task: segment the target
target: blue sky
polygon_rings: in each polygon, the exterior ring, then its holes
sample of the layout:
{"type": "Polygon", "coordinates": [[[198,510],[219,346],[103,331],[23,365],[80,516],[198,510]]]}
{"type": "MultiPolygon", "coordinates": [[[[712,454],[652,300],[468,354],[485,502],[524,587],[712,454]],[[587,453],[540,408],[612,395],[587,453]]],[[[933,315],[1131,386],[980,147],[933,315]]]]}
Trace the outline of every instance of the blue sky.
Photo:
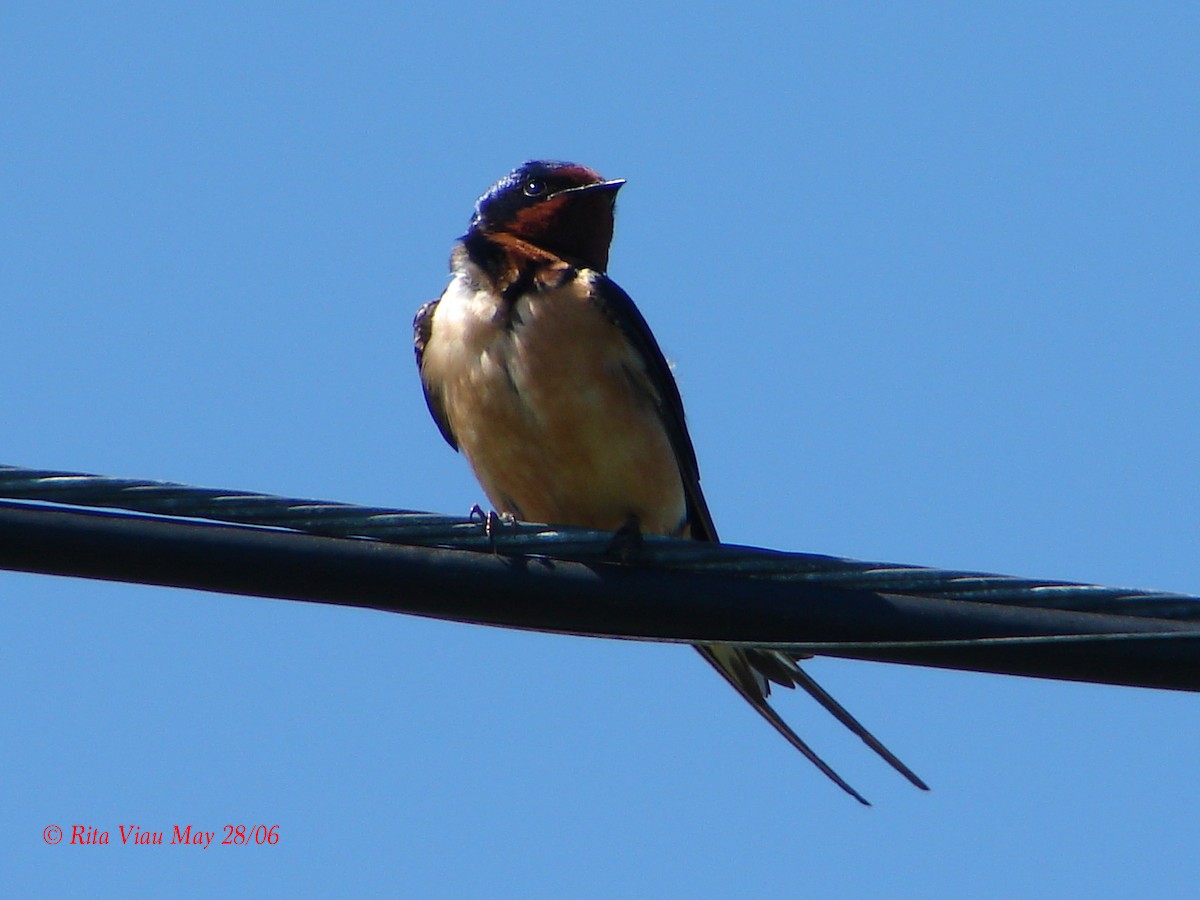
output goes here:
{"type": "MultiPolygon", "coordinates": [[[[0,28],[0,264],[4,288],[0,462],[460,513],[483,496],[426,415],[410,354],[410,316],[445,285],[445,259],[479,192],[529,157],[571,158],[625,179],[610,272],[637,301],[676,367],[711,507],[726,540],[792,550],[1200,593],[1200,366],[1195,355],[1200,324],[1200,13],[1186,4],[811,4],[795,10],[642,2],[591,9],[523,2],[361,5],[33,5],[5,11],[0,28]]],[[[935,788],[918,793],[802,697],[780,697],[782,711],[876,806],[860,809],[765,728],[692,653],[675,647],[516,633],[362,611],[0,572],[6,643],[0,658],[0,886],[5,894],[270,893],[475,896],[708,896],[785,891],[848,897],[1174,896],[1194,889],[1200,697],[829,660],[810,670],[935,788]],[[280,824],[276,847],[122,848],[116,829],[245,824],[280,824]],[[46,846],[48,824],[109,829],[115,846],[46,846]]]]}

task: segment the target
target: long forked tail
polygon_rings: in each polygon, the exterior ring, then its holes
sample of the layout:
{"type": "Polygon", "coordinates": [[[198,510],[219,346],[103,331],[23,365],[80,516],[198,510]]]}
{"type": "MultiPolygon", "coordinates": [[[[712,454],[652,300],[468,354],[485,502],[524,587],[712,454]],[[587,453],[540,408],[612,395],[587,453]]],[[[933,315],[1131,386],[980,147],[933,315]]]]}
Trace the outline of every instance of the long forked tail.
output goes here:
{"type": "Polygon", "coordinates": [[[805,671],[796,664],[793,676],[795,682],[852,732],[858,736],[875,752],[913,785],[922,790],[929,791],[929,786],[861,724],[835,699],[830,695],[805,671]]]}
{"type": "Polygon", "coordinates": [[[894,768],[920,789],[929,790],[928,786],[863,726],[843,707],[789,657],[778,651],[749,651],[728,645],[708,644],[695,646],[698,652],[748,703],[790,743],[832,781],[861,803],[870,806],[869,802],[810,748],[774,710],[767,701],[770,680],[788,687],[799,685],[894,768]]]}

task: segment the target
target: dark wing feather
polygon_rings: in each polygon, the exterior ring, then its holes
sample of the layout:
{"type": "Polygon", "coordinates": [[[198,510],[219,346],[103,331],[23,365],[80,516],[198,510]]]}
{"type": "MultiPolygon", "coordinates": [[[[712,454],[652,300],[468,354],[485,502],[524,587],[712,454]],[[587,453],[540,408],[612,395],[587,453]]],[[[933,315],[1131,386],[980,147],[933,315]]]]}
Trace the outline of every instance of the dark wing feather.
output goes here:
{"type": "Polygon", "coordinates": [[[431,391],[430,386],[425,378],[423,366],[423,356],[432,331],[433,316],[439,300],[435,299],[422,305],[417,312],[413,322],[415,355],[425,400],[430,413],[444,438],[455,451],[459,449],[444,408],[440,392],[436,390],[431,391]]]}
{"type": "Polygon", "coordinates": [[[682,399],[669,365],[643,316],[627,293],[605,275],[599,275],[594,284],[593,298],[609,320],[618,328],[644,361],[648,378],[661,398],[660,415],[678,462],[686,500],[690,537],[697,540],[716,542],[719,538],[701,489],[697,458],[686,425],[682,399]]]}

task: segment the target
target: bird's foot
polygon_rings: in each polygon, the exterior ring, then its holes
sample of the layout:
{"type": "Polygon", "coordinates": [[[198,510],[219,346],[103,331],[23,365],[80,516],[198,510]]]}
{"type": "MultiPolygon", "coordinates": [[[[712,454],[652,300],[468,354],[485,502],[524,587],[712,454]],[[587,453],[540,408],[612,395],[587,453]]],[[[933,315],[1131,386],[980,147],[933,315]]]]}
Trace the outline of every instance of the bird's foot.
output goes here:
{"type": "Polygon", "coordinates": [[[607,556],[623,563],[629,563],[635,561],[641,554],[644,542],[639,520],[636,515],[631,515],[614,533],[605,552],[607,556]]]}
{"type": "Polygon", "coordinates": [[[478,504],[474,504],[469,512],[469,521],[479,521],[489,542],[490,548],[493,553],[497,552],[496,539],[502,527],[512,527],[516,521],[515,517],[509,513],[498,513],[494,510],[485,510],[478,504]]]}

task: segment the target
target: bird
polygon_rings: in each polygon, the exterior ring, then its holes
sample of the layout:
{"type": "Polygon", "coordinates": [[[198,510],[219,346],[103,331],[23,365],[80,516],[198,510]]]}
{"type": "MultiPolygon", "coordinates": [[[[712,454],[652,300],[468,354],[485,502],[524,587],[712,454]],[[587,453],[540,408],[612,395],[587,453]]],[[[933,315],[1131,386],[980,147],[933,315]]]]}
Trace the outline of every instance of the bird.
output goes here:
{"type": "MultiPolygon", "coordinates": [[[[717,530],[701,489],[696,453],[687,428],[681,396],[671,369],[647,323],[630,296],[607,275],[617,195],[625,180],[608,180],[580,163],[531,159],[499,179],[478,199],[465,234],[454,244],[450,258],[450,280],[440,297],[421,306],[414,319],[414,349],[426,404],[444,439],[465,457],[492,506],[507,518],[635,535],[655,534],[718,542],[717,530]]],[[[791,653],[705,642],[694,648],[768,723],[833,782],[865,806],[870,803],[812,750],[767,702],[772,684],[802,688],[915,786],[928,791],[928,786],[810,677],[791,653]]]]}

